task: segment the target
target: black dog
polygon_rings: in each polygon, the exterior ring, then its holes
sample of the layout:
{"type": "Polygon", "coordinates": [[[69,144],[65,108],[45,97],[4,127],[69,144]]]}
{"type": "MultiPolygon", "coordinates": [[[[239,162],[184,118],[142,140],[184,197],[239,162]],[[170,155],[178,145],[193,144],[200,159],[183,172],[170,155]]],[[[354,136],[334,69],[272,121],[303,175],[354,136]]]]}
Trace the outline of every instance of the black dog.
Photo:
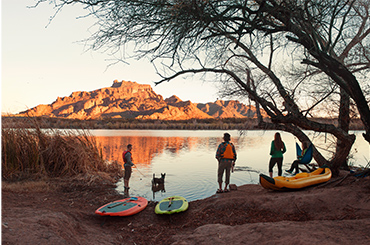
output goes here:
{"type": "Polygon", "coordinates": [[[153,176],[152,185],[164,184],[165,177],[166,173],[162,174],[161,172],[161,178],[157,178],[155,177],[155,173],[153,173],[153,176]]]}
{"type": "Polygon", "coordinates": [[[161,172],[161,178],[156,178],[154,172],[153,174],[152,185],[153,199],[155,199],[155,192],[161,191],[162,193],[167,191],[165,191],[164,183],[165,176],[166,174],[164,173],[163,175],[161,172]]]}

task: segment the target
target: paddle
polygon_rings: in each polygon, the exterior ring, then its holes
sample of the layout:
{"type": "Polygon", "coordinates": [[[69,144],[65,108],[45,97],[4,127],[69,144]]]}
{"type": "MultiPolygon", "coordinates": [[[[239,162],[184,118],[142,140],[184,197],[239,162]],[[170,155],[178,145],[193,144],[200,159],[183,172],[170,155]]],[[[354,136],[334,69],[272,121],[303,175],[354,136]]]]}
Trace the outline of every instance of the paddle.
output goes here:
{"type": "Polygon", "coordinates": [[[116,204],[112,206],[108,206],[109,210],[111,208],[117,207],[117,206],[125,204],[131,201],[135,201],[139,199],[136,197],[131,197],[131,198],[124,202],[121,202],[116,204]]]}
{"type": "MultiPolygon", "coordinates": [[[[145,177],[145,175],[139,171],[136,165],[134,164],[135,167],[138,172],[144,177],[145,177]]],[[[141,181],[141,178],[140,179],[141,181]]]]}
{"type": "Polygon", "coordinates": [[[172,205],[172,200],[175,198],[169,198],[170,201],[169,202],[168,208],[169,207],[172,205]]]}

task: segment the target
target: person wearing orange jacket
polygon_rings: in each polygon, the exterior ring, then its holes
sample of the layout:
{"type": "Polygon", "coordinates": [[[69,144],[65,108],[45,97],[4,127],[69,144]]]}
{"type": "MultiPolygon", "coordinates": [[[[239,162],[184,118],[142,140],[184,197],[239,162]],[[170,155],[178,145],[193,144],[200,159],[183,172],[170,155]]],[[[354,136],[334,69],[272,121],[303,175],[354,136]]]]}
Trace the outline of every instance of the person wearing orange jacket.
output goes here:
{"type": "Polygon", "coordinates": [[[228,133],[224,133],[223,139],[224,141],[218,147],[216,154],[216,158],[218,161],[218,180],[219,188],[217,191],[217,193],[229,192],[228,186],[230,182],[230,174],[231,168],[235,166],[235,164],[237,157],[236,151],[234,145],[230,142],[231,138],[230,134],[228,133]],[[224,172],[225,172],[225,185],[224,189],[222,189],[222,185],[224,172]]]}

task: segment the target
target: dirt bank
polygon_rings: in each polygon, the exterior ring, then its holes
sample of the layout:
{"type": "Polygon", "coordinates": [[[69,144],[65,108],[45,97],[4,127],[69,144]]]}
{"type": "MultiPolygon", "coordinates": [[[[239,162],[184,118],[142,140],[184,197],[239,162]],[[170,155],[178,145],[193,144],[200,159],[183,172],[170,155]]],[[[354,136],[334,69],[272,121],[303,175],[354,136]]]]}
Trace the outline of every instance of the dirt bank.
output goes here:
{"type": "Polygon", "coordinates": [[[356,178],[351,176],[340,181],[347,172],[342,172],[338,179],[333,179],[328,184],[293,192],[275,192],[266,190],[258,185],[239,186],[237,191],[215,195],[206,199],[191,202],[188,211],[170,216],[161,216],[154,213],[155,203],[151,202],[145,210],[131,217],[102,217],[93,213],[102,204],[123,198],[115,192],[111,179],[93,176],[70,180],[55,179],[33,186],[29,183],[14,185],[2,183],[2,244],[170,244],[320,244],[368,244],[370,240],[370,177],[356,178]]]}

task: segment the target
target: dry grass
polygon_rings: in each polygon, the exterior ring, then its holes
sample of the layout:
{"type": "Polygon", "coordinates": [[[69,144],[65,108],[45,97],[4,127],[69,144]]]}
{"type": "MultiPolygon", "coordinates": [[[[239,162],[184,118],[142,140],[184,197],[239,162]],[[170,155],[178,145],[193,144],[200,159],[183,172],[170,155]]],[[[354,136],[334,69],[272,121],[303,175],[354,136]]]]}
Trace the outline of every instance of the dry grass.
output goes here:
{"type": "Polygon", "coordinates": [[[46,181],[42,180],[37,180],[39,181],[32,181],[12,182],[7,182],[3,181],[2,184],[2,190],[5,191],[9,191],[18,193],[19,192],[45,192],[50,191],[53,189],[46,181]]]}
{"type": "Polygon", "coordinates": [[[101,150],[98,148],[94,137],[90,135],[88,131],[84,130],[73,131],[69,130],[41,129],[38,122],[30,117],[28,121],[25,125],[18,125],[12,128],[2,128],[2,179],[8,181],[30,179],[38,179],[46,177],[69,177],[88,173],[120,171],[118,166],[109,165],[103,160],[101,150]]]}

